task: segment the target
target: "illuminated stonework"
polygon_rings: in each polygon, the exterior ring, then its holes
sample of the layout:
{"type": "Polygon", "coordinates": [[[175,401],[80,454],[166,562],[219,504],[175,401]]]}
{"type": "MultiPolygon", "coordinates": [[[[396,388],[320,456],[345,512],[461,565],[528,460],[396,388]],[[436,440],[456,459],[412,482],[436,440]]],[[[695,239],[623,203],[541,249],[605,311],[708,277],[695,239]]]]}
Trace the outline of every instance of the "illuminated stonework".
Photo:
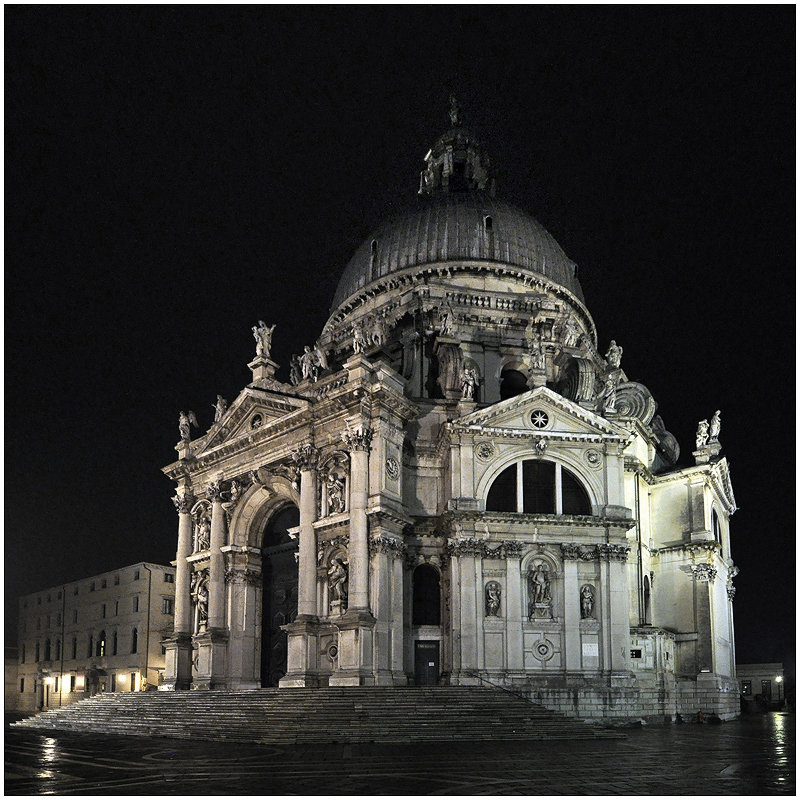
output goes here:
{"type": "MultiPolygon", "coordinates": [[[[252,688],[261,686],[400,685],[416,682],[507,685],[561,711],[586,717],[660,718],[704,710],[728,718],[739,710],[734,668],[729,518],[735,508],[726,461],[718,449],[719,418],[700,438],[694,465],[678,467],[679,450],[647,388],[624,374],[621,345],[599,339],[573,264],[539,222],[495,197],[490,161],[458,118],[427,155],[415,205],[379,226],[344,269],[328,320],[312,346],[299,343],[286,384],[276,379],[264,322],[254,329],[257,347],[252,383],[226,408],[206,435],[178,445],[179,460],[164,470],[177,484],[177,497],[210,498],[203,516],[210,548],[192,551],[192,520],[180,510],[175,627],[162,688],[252,688]],[[207,623],[197,628],[191,573],[208,574],[207,623]]],[[[636,340],[622,343],[630,355],[636,340]]]]}

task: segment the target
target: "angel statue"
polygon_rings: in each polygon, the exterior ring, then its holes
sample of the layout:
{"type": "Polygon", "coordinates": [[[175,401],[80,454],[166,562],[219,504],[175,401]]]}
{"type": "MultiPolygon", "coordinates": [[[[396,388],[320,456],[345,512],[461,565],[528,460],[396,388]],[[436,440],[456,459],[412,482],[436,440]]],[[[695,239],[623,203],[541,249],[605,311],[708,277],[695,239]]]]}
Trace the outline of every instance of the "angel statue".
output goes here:
{"type": "Polygon", "coordinates": [[[181,411],[179,417],[179,428],[181,440],[185,442],[190,441],[190,426],[199,427],[197,419],[193,411],[185,412],[181,411]]]}
{"type": "Polygon", "coordinates": [[[327,369],[328,366],[324,351],[320,348],[318,342],[313,351],[310,346],[304,346],[304,352],[299,358],[300,367],[303,380],[310,380],[314,382],[318,381],[320,369],[327,369]]]}
{"type": "Polygon", "coordinates": [[[276,326],[275,324],[268,328],[263,320],[259,320],[258,326],[254,326],[252,330],[256,343],[256,357],[262,356],[269,359],[270,355],[272,334],[276,326]]]}
{"type": "Polygon", "coordinates": [[[713,416],[710,424],[709,435],[709,441],[714,442],[718,441],[721,427],[721,411],[717,410],[713,416]]]}

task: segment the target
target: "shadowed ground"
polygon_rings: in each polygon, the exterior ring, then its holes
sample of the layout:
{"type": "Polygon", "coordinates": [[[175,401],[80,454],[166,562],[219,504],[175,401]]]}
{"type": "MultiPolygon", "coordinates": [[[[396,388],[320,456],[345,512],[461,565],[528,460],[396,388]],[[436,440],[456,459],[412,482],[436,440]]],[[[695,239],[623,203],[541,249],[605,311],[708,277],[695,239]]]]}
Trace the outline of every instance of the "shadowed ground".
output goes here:
{"type": "Polygon", "coordinates": [[[766,795],[795,793],[794,713],[749,714],[737,721],[721,725],[693,724],[628,729],[625,740],[463,743],[260,746],[59,732],[52,735],[6,727],[5,791],[7,795],[308,795],[483,795],[639,794],[662,795],[766,795]]]}

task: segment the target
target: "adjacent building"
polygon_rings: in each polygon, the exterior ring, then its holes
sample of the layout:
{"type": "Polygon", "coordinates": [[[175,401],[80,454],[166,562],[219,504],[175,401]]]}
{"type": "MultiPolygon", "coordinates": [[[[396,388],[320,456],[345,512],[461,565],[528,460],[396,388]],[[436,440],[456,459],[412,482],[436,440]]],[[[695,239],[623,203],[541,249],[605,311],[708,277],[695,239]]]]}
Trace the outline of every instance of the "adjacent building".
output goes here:
{"type": "Polygon", "coordinates": [[[767,703],[781,704],[785,699],[785,680],[783,663],[777,662],[772,663],[740,664],[736,666],[742,699],[747,704],[758,698],[767,703]]]}
{"type": "Polygon", "coordinates": [[[30,594],[20,598],[18,662],[15,690],[7,691],[6,705],[15,711],[26,712],[62,706],[99,692],[118,691],[140,691],[157,686],[164,669],[164,653],[161,638],[172,631],[175,590],[175,567],[142,562],[117,570],[30,594]]]}
{"type": "Polygon", "coordinates": [[[176,483],[177,535],[175,634],[168,638],[163,689],[436,684],[506,686],[552,708],[581,717],[668,719],[701,711],[728,719],[738,713],[732,606],[734,575],[729,519],[736,509],[727,461],[721,454],[719,411],[700,423],[689,461],[679,465],[680,450],[646,385],[625,375],[621,345],[601,341],[584,299],[576,266],[547,231],[526,212],[497,198],[489,158],[453,107],[450,127],[425,156],[416,201],[369,235],[342,273],[326,325],[292,358],[288,382],[278,380],[270,352],[273,325],[258,323],[251,381],[230,404],[218,397],[216,421],[204,435],[191,440],[192,412],[181,414],[178,460],[163,470],[176,483]]]}

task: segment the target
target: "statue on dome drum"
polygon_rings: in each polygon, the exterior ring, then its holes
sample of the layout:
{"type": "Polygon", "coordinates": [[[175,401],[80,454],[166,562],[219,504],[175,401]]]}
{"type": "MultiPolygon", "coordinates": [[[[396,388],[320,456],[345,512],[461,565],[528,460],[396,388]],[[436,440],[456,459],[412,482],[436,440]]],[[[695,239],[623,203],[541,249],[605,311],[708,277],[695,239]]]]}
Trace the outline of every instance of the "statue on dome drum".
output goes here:
{"type": "Polygon", "coordinates": [[[193,411],[185,412],[181,411],[179,415],[179,430],[181,441],[185,442],[189,442],[191,433],[190,426],[199,427],[199,426],[196,416],[193,411]]]}
{"type": "Polygon", "coordinates": [[[324,354],[318,346],[313,350],[308,346],[304,346],[304,352],[299,358],[301,372],[303,380],[309,380],[315,383],[319,378],[320,369],[324,369],[328,366],[324,354]]]}
{"type": "Polygon", "coordinates": [[[616,411],[617,385],[619,381],[619,377],[618,373],[614,373],[606,377],[602,398],[602,408],[604,413],[616,411]]]}
{"type": "Polygon", "coordinates": [[[721,411],[717,410],[713,416],[709,428],[709,442],[718,442],[721,426],[721,411]]]}
{"type": "Polygon", "coordinates": [[[470,401],[474,400],[475,392],[480,380],[477,368],[470,365],[465,365],[462,370],[461,379],[461,384],[462,394],[461,399],[470,401]]]}
{"type": "Polygon", "coordinates": [[[708,421],[704,419],[699,422],[696,437],[696,449],[699,450],[707,445],[709,438],[709,425],[708,421]]]}
{"type": "Polygon", "coordinates": [[[302,368],[300,360],[300,357],[295,354],[291,356],[290,365],[290,383],[294,386],[298,385],[302,380],[302,368]]]}
{"type": "Polygon", "coordinates": [[[544,348],[541,335],[538,329],[532,328],[530,331],[528,340],[531,365],[531,369],[538,372],[544,371],[546,367],[544,348]]]}
{"type": "Polygon", "coordinates": [[[611,340],[608,350],[605,356],[609,366],[614,369],[619,369],[621,364],[621,360],[623,352],[623,348],[616,344],[615,340],[611,340]]]}
{"type": "Polygon", "coordinates": [[[215,410],[214,424],[219,424],[226,411],[228,406],[227,402],[221,395],[217,395],[217,400],[213,407],[215,410]]]}
{"type": "Polygon", "coordinates": [[[269,359],[270,355],[272,335],[276,325],[274,324],[269,328],[263,320],[259,320],[258,326],[254,326],[252,330],[256,343],[256,356],[269,359]]]}
{"type": "Polygon", "coordinates": [[[367,349],[369,344],[365,334],[364,329],[361,323],[357,321],[352,322],[353,346],[354,354],[363,354],[367,349]]]}

